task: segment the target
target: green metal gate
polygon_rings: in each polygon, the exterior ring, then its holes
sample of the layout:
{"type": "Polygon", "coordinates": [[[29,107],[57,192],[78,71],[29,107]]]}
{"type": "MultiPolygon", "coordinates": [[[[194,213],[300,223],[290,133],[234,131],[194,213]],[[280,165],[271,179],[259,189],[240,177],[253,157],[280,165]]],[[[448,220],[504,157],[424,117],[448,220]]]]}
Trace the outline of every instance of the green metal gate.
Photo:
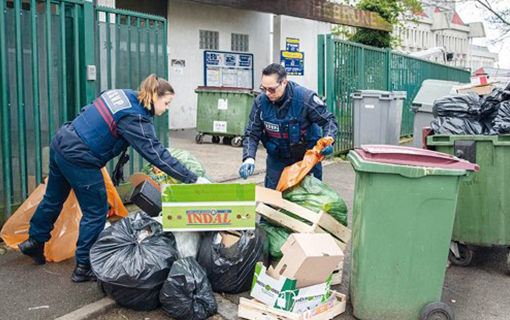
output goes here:
{"type": "MultiPolygon", "coordinates": [[[[0,0],[0,135],[0,226],[26,198],[48,172],[49,143],[63,122],[72,120],[83,106],[94,99],[101,91],[112,88],[137,88],[142,79],[151,73],[155,73],[163,77],[167,76],[167,54],[166,19],[127,11],[99,7],[95,8],[90,0],[0,0]],[[88,76],[88,72],[96,64],[97,80],[88,76]]],[[[163,116],[155,122],[160,139],[167,145],[168,119],[163,116]]],[[[142,160],[135,156],[131,163],[129,172],[137,171],[142,165],[142,160]]]]}
{"type": "MultiPolygon", "coordinates": [[[[104,7],[97,7],[95,12],[97,29],[96,36],[96,62],[97,70],[96,95],[105,90],[115,88],[131,88],[136,89],[144,78],[153,73],[161,77],[166,78],[168,74],[167,69],[167,34],[166,19],[156,16],[117,9],[104,7]]],[[[130,147],[129,153],[130,157],[129,165],[126,166],[125,177],[140,170],[144,164],[144,159],[130,147]]],[[[164,145],[168,145],[168,116],[155,117],[156,131],[164,145]]],[[[115,159],[108,164],[108,170],[112,173],[115,159]]]]}
{"type": "Polygon", "coordinates": [[[429,79],[449,80],[469,83],[470,79],[469,71],[424,60],[391,51],[335,39],[330,35],[318,35],[318,94],[325,97],[328,106],[337,119],[339,126],[339,133],[336,138],[335,153],[345,152],[353,148],[353,102],[351,95],[355,90],[370,89],[374,90],[407,91],[407,97],[403,110],[401,135],[412,135],[414,115],[409,107],[424,80],[429,79]]]}

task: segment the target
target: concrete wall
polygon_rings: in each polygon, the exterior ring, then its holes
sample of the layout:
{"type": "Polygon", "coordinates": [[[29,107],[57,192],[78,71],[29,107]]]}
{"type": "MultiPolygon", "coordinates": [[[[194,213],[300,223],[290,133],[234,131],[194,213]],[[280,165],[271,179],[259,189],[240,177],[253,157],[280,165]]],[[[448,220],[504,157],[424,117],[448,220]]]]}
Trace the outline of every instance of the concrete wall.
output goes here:
{"type": "Polygon", "coordinates": [[[219,31],[219,51],[231,51],[231,33],[249,34],[249,53],[254,53],[254,88],[259,88],[261,71],[270,61],[270,47],[269,43],[270,25],[270,14],[198,4],[169,1],[168,6],[168,13],[169,79],[176,92],[176,96],[170,107],[169,116],[169,124],[171,129],[180,128],[196,128],[197,96],[194,90],[199,86],[204,86],[203,50],[199,49],[199,30],[219,31]],[[172,68],[171,59],[185,60],[185,68],[172,68]]]}
{"type": "MultiPolygon", "coordinates": [[[[317,41],[317,35],[330,33],[331,29],[331,24],[312,20],[297,18],[286,16],[280,16],[281,25],[281,29],[279,33],[277,29],[279,27],[275,24],[274,35],[280,39],[279,46],[280,50],[285,50],[287,37],[300,39],[300,51],[305,53],[304,76],[289,76],[288,79],[296,82],[312,90],[317,91],[317,80],[318,76],[317,69],[318,64],[317,41]]],[[[278,50],[278,56],[275,57],[278,45],[276,41],[274,41],[275,47],[273,51],[273,58],[275,62],[280,62],[280,55],[278,50]]]]}

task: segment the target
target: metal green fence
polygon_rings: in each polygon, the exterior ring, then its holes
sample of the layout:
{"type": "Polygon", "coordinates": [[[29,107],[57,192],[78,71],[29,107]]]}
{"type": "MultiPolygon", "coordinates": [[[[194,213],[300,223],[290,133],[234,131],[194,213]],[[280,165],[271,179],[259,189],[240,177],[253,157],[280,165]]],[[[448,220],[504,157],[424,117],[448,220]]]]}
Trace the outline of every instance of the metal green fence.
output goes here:
{"type": "MultiPolygon", "coordinates": [[[[166,18],[124,10],[97,6],[96,11],[96,61],[97,71],[96,92],[97,96],[104,90],[116,88],[129,88],[136,89],[142,80],[152,73],[164,78],[167,78],[167,37],[166,18]]],[[[130,147],[130,160],[125,171],[125,177],[140,170],[144,164],[144,159],[130,147]]],[[[168,116],[155,117],[156,132],[164,144],[168,145],[168,116]]],[[[108,171],[112,172],[116,158],[108,164],[108,171]]]]}
{"type": "Polygon", "coordinates": [[[451,67],[386,50],[335,39],[330,35],[318,35],[318,91],[319,95],[326,97],[326,102],[331,111],[335,116],[339,124],[339,133],[336,138],[335,153],[345,152],[353,148],[353,102],[351,95],[355,90],[370,89],[374,90],[407,91],[407,97],[403,110],[401,136],[412,134],[414,117],[410,105],[417,93],[423,81],[427,79],[449,80],[469,83],[470,79],[469,71],[451,67]]]}
{"type": "Polygon", "coordinates": [[[91,17],[86,13],[93,11],[91,2],[72,0],[54,1],[50,0],[40,1],[1,1],[0,2],[0,63],[1,139],[0,210],[4,212],[0,217],[0,222],[9,217],[14,207],[20,204],[41,181],[43,176],[48,170],[48,165],[43,159],[48,159],[48,145],[62,122],[73,117],[87,98],[90,87],[87,82],[81,80],[87,61],[94,60],[92,42],[85,41],[84,20],[91,17]]]}
{"type": "MultiPolygon", "coordinates": [[[[77,0],[0,0],[0,135],[0,225],[10,216],[14,209],[22,203],[48,172],[49,145],[51,140],[63,122],[72,120],[79,112],[80,108],[95,98],[101,91],[111,88],[131,88],[136,89],[142,79],[153,72],[164,78],[167,74],[167,49],[166,22],[164,18],[108,8],[94,7],[91,1],[77,0]],[[97,65],[97,81],[87,75],[88,66],[97,65]]],[[[156,121],[156,128],[160,138],[167,144],[168,120],[164,116],[156,121]]],[[[135,156],[130,166],[130,172],[136,171],[142,164],[142,160],[135,156]]]]}

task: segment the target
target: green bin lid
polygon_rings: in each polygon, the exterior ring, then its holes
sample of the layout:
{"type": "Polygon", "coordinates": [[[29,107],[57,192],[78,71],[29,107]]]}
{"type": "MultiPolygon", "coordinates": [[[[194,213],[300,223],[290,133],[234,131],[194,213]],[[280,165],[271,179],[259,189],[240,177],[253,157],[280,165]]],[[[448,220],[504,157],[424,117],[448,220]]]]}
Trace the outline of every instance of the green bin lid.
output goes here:
{"type": "Polygon", "coordinates": [[[386,145],[363,145],[360,149],[356,149],[350,152],[348,157],[352,165],[357,171],[399,174],[411,178],[417,178],[432,175],[466,175],[468,171],[479,171],[479,166],[453,156],[448,154],[427,150],[415,148],[386,145]]]}

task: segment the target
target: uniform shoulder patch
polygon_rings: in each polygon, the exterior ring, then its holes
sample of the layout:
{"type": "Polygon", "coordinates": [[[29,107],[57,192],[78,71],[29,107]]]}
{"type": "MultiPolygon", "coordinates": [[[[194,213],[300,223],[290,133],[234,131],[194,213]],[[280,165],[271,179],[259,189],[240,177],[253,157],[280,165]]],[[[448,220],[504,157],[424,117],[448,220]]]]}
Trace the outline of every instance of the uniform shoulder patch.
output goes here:
{"type": "Polygon", "coordinates": [[[313,96],[313,101],[319,105],[324,105],[323,101],[316,95],[313,96]]]}
{"type": "Polygon", "coordinates": [[[121,110],[127,109],[131,107],[131,104],[129,100],[125,94],[123,90],[110,90],[103,93],[102,96],[108,107],[113,114],[121,110]]]}

